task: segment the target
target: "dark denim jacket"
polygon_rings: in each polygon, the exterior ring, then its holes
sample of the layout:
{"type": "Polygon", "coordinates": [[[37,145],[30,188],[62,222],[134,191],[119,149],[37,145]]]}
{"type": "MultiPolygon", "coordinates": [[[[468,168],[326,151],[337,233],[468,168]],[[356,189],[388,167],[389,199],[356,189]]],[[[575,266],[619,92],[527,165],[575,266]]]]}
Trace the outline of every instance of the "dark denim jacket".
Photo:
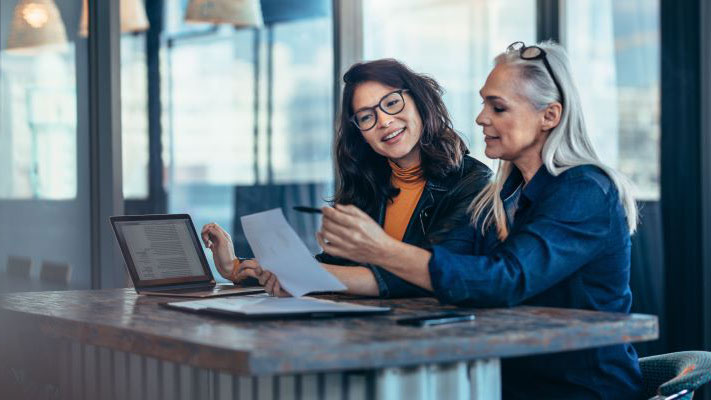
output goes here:
{"type": "MultiPolygon", "coordinates": [[[[604,172],[593,166],[580,166],[570,169],[554,178],[543,166],[520,193],[517,209],[506,240],[499,243],[493,228],[484,237],[471,226],[463,226],[451,232],[449,239],[433,247],[429,268],[435,294],[441,302],[482,307],[501,307],[521,304],[629,313],[632,299],[629,283],[630,265],[630,239],[624,211],[614,184],[604,172]]],[[[641,379],[636,352],[631,345],[625,344],[580,351],[509,359],[502,362],[504,398],[571,398],[634,399],[640,396],[641,379]]],[[[503,186],[501,199],[509,198],[522,182],[522,175],[516,169],[503,186]]]]}
{"type": "MultiPolygon", "coordinates": [[[[465,156],[460,168],[439,179],[433,179],[428,181],[409,222],[403,237],[403,242],[422,247],[427,247],[444,239],[447,233],[458,226],[466,225],[468,218],[466,210],[472,200],[488,182],[491,172],[485,165],[469,156],[465,156]]],[[[377,266],[368,265],[374,275],[379,288],[379,297],[402,297],[431,296],[432,293],[412,284],[377,266]]],[[[361,265],[348,260],[333,256],[326,253],[322,253],[316,256],[317,260],[324,263],[339,265],[361,265]]],[[[377,215],[370,215],[382,226],[384,222],[387,199],[383,199],[379,205],[377,215]]]]}

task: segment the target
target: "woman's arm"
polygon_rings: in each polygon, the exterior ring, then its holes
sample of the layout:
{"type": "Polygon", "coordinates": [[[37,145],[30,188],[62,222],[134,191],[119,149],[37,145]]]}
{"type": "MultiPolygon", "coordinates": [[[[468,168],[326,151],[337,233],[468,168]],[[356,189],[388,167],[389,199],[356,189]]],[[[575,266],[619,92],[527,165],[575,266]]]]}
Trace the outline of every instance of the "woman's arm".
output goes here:
{"type": "Polygon", "coordinates": [[[377,255],[371,263],[378,265],[403,279],[424,289],[432,292],[433,288],[428,268],[431,253],[424,249],[402,242],[396,241],[390,244],[390,248],[377,255]]]}
{"type": "Polygon", "coordinates": [[[378,286],[372,271],[368,268],[361,266],[342,266],[326,264],[321,264],[324,268],[335,276],[348,288],[346,293],[356,295],[377,297],[379,294],[378,286]]]}
{"type": "MultiPolygon", "coordinates": [[[[348,288],[345,293],[355,295],[377,297],[379,293],[378,286],[370,269],[360,266],[342,266],[325,264],[321,264],[322,267],[332,274],[348,288]]],[[[253,277],[259,280],[260,285],[264,286],[266,292],[272,295],[282,297],[291,295],[283,289],[280,282],[274,274],[267,270],[262,269],[256,260],[246,260],[240,264],[239,278],[253,277]]]]}
{"type": "Polygon", "coordinates": [[[353,205],[337,205],[333,208],[329,207],[323,207],[324,218],[321,232],[317,232],[317,239],[322,248],[329,254],[350,259],[358,262],[377,265],[414,284],[430,291],[432,290],[428,269],[429,252],[418,247],[401,242],[387,235],[380,226],[365,213],[353,205]]]}
{"type": "Polygon", "coordinates": [[[496,306],[517,304],[553,286],[593,259],[603,249],[622,245],[616,236],[610,237],[610,201],[617,201],[616,195],[606,193],[591,180],[570,182],[564,190],[557,190],[549,198],[539,199],[534,216],[487,255],[457,254],[441,246],[434,246],[432,252],[392,240],[363,212],[352,206],[339,206],[334,210],[324,210],[323,231],[318,234],[319,242],[329,253],[367,263],[377,264],[400,277],[431,291],[442,301],[448,303],[475,303],[482,306],[496,306]]]}
{"type": "MultiPolygon", "coordinates": [[[[456,184],[448,187],[446,193],[435,195],[435,202],[430,210],[426,212],[424,221],[421,209],[410,217],[410,224],[423,228],[425,236],[419,241],[415,242],[405,241],[420,248],[428,248],[434,244],[441,244],[450,250],[456,253],[476,254],[485,244],[479,239],[481,235],[469,235],[470,231],[464,229],[469,225],[470,217],[467,210],[472,201],[488,182],[489,171],[487,167],[475,160],[467,157],[463,164],[464,173],[456,184]]],[[[381,297],[410,297],[431,296],[432,292],[425,282],[410,281],[378,265],[368,265],[374,274],[379,287],[381,297]]],[[[415,254],[418,262],[425,253],[415,254]]]]}

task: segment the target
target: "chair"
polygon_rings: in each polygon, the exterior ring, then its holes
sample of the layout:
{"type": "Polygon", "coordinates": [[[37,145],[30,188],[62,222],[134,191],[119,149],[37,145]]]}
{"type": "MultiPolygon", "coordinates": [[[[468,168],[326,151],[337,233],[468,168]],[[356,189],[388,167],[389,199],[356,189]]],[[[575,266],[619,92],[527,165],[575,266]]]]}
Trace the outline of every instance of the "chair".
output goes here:
{"type": "Polygon", "coordinates": [[[8,256],[6,275],[17,278],[29,279],[30,277],[31,266],[32,264],[31,258],[27,257],[13,256],[8,256]]]}
{"type": "Polygon", "coordinates": [[[43,261],[41,265],[40,274],[40,280],[50,283],[65,285],[68,285],[71,272],[70,264],[51,261],[43,261]]]}
{"type": "MultiPolygon", "coordinates": [[[[660,321],[665,321],[666,310],[664,308],[665,299],[664,278],[664,243],[662,231],[662,213],[659,201],[638,201],[640,223],[636,232],[631,238],[630,288],[634,297],[631,312],[638,313],[657,315],[660,321]]],[[[666,336],[666,330],[661,328],[659,339],[654,341],[635,343],[634,346],[640,357],[650,356],[662,354],[667,351],[666,336]]]]}
{"type": "Polygon", "coordinates": [[[275,184],[240,186],[234,186],[234,217],[232,229],[232,236],[237,254],[244,257],[253,257],[253,254],[244,234],[241,223],[240,216],[279,207],[284,210],[286,219],[297,233],[304,241],[308,249],[314,253],[320,250],[314,234],[320,229],[320,216],[313,214],[304,214],[296,212],[291,208],[295,206],[317,206],[323,204],[327,185],[323,183],[291,183],[289,184],[275,184]]]}
{"type": "Polygon", "coordinates": [[[645,398],[661,399],[690,400],[693,396],[693,392],[711,380],[711,352],[699,351],[686,351],[659,355],[641,358],[639,360],[643,378],[645,398]]]}

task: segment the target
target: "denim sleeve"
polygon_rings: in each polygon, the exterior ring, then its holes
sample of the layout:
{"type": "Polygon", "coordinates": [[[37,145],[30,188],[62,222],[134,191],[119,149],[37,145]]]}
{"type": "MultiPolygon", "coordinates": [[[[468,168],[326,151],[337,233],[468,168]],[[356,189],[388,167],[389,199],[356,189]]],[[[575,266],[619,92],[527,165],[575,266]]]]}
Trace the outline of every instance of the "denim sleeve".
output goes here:
{"type": "MultiPolygon", "coordinates": [[[[387,298],[406,297],[431,296],[432,292],[410,283],[390,272],[380,267],[372,265],[367,265],[373,273],[378,284],[380,297],[387,298]]],[[[447,234],[446,239],[441,242],[439,247],[446,249],[453,254],[470,254],[476,250],[476,246],[480,244],[480,236],[473,235],[470,226],[463,224],[459,227],[454,229],[447,234]]],[[[430,250],[428,246],[423,248],[430,250]]]]}
{"type": "MultiPolygon", "coordinates": [[[[367,264],[366,267],[370,269],[373,274],[378,287],[379,297],[384,298],[413,297],[432,296],[431,292],[412,284],[377,265],[367,264]]],[[[447,234],[446,239],[442,241],[439,247],[447,249],[453,253],[468,254],[472,253],[480,243],[480,237],[473,235],[470,227],[464,224],[459,227],[454,229],[447,234]]],[[[318,261],[325,263],[344,266],[348,266],[361,265],[351,261],[330,255],[324,252],[315,256],[318,261]]]]}
{"type": "Polygon", "coordinates": [[[606,193],[591,180],[579,180],[551,193],[532,205],[530,220],[511,233],[507,239],[485,255],[457,254],[443,246],[433,246],[429,269],[435,296],[443,303],[473,305],[483,307],[512,306],[546,290],[567,277],[598,255],[604,247],[610,230],[611,212],[610,202],[617,201],[615,192],[606,193]]]}
{"type": "MultiPolygon", "coordinates": [[[[442,235],[444,239],[437,238],[439,244],[444,248],[448,249],[454,253],[472,253],[476,247],[481,245],[479,238],[472,235],[468,225],[467,207],[471,200],[480,189],[481,183],[473,186],[470,181],[465,181],[463,186],[470,188],[464,193],[455,193],[455,201],[452,209],[442,217],[443,221],[439,221],[441,226],[444,221],[458,221],[447,226],[447,233],[442,235]]],[[[376,265],[368,264],[364,266],[369,268],[373,274],[378,287],[379,297],[384,298],[413,297],[432,296],[431,292],[411,283],[376,265]]],[[[345,266],[362,265],[351,261],[323,252],[315,256],[318,261],[324,263],[345,266]]],[[[421,246],[428,250],[430,246],[421,246]]],[[[476,175],[477,179],[482,180],[476,175]]]]}

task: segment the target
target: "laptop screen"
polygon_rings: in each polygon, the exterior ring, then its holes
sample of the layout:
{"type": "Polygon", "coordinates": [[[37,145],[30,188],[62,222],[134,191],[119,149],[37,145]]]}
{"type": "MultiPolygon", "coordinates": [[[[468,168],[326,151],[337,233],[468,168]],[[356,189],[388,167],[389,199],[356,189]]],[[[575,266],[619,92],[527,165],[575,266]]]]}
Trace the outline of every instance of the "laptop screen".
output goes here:
{"type": "Polygon", "coordinates": [[[157,215],[112,217],[111,221],[125,261],[135,286],[142,287],[211,281],[212,276],[190,217],[186,214],[176,214],[174,215],[157,215]]]}

